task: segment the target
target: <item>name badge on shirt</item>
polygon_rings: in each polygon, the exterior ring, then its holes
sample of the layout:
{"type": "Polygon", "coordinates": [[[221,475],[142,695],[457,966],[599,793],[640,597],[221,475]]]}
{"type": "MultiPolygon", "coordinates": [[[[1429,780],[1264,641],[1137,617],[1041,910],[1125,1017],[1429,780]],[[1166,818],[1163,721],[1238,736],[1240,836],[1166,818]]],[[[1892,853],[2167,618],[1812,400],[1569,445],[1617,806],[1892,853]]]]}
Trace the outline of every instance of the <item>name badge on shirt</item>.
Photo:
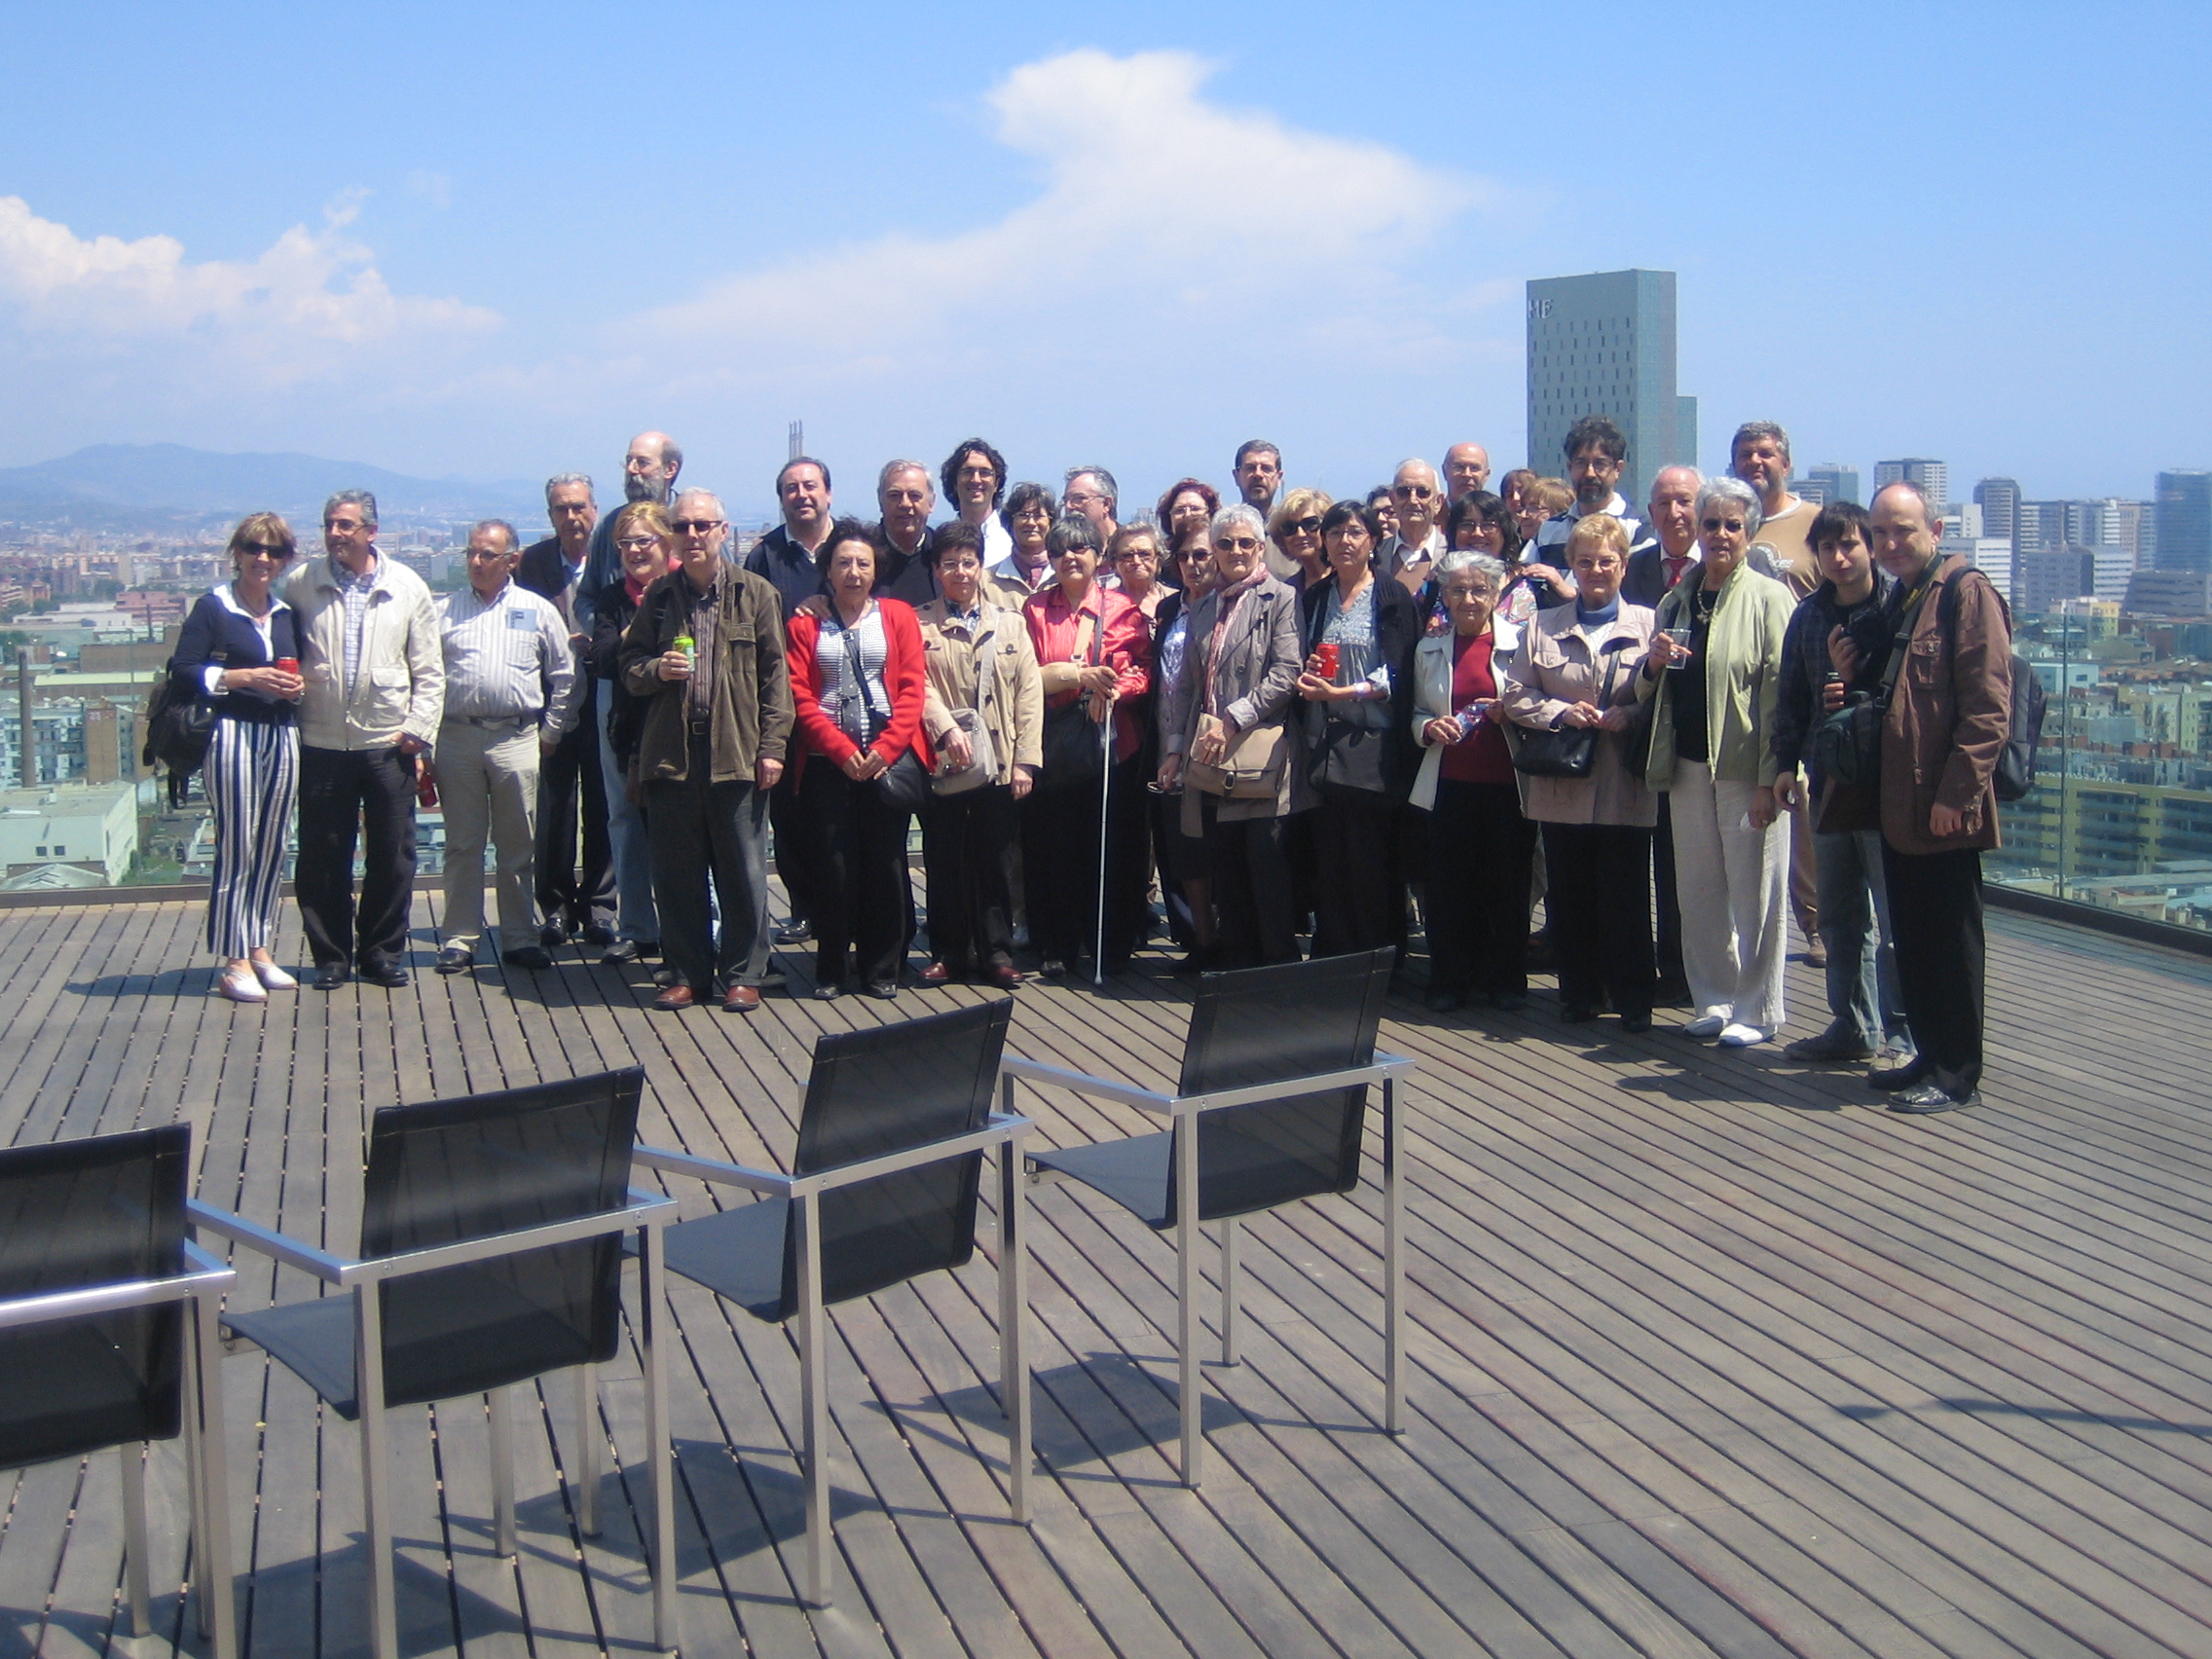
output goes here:
{"type": "Polygon", "coordinates": [[[507,612],[506,623],[510,630],[521,631],[534,631],[536,625],[535,617],[530,611],[519,609],[511,609],[507,612]]]}

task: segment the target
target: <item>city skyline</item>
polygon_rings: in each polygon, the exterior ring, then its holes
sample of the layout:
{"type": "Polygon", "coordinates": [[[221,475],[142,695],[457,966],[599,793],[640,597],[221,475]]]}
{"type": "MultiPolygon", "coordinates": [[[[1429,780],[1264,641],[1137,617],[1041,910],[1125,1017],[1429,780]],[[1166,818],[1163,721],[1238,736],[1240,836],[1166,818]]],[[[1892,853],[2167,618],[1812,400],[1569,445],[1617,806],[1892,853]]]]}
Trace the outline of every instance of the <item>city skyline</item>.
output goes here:
{"type": "MultiPolygon", "coordinates": [[[[704,480],[762,498],[793,418],[848,472],[990,431],[1024,477],[1103,456],[1140,495],[1192,468],[1221,481],[1236,442],[1262,434],[1282,445],[1292,477],[1345,492],[1465,437],[1521,460],[1523,285],[1551,275],[1641,268],[1679,273],[1679,383],[1700,397],[1702,466],[1746,418],[1783,422],[1804,461],[1942,454],[1959,476],[2014,475],[2036,497],[2147,496],[2156,472],[2212,463],[2212,416],[2197,395],[2212,321],[2172,299],[2200,285],[2206,232],[2170,203],[2203,197],[2208,116],[2187,68],[2212,40],[2202,10],[2153,4],[2096,30],[2054,9],[1865,7],[1850,30],[1785,13],[1749,26],[1710,7],[1596,4],[1575,18],[1632,100],[1674,113],[1576,141],[1556,121],[1476,118],[1493,95],[1441,70],[1495,53],[1518,63],[1570,38],[1555,9],[1509,3],[1475,18],[1430,4],[1356,16],[1291,3],[1267,31],[1151,3],[1095,13],[956,3],[926,32],[862,5],[798,16],[674,2],[645,25],[606,6],[389,8],[347,18],[245,7],[209,19],[120,5],[16,19],[16,91],[0,114],[0,361],[18,394],[0,414],[0,466],[41,461],[94,442],[186,441],[224,451],[300,450],[429,477],[503,478],[611,467],[632,430],[676,430],[704,480]],[[2012,259],[2009,225],[2067,199],[2099,204],[2093,258],[2012,259]],[[608,67],[642,47],[686,66],[715,115],[695,120],[608,67]],[[1940,127],[1945,210],[1888,235],[1880,179],[1928,177],[1929,132],[1940,127]],[[260,112],[351,60],[364,84],[303,120],[260,112]],[[1972,63],[1887,114],[1900,34],[1918,63],[1972,63]],[[88,28],[103,41],[101,88],[92,107],[72,73],[88,28]],[[2125,101],[2081,99],[2083,84],[2127,85],[2125,101]],[[1767,212],[1783,200],[1855,205],[1767,212]]],[[[1502,84],[1493,96],[1534,110],[1551,94],[1502,84]]]]}

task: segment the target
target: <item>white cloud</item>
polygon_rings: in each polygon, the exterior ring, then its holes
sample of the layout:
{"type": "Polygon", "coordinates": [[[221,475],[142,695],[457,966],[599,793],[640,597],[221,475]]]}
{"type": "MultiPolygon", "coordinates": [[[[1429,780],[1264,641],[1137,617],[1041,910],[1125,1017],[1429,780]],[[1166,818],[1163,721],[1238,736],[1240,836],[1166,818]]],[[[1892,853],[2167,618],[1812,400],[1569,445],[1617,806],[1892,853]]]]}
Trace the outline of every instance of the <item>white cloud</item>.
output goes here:
{"type": "Polygon", "coordinates": [[[802,362],[818,373],[865,376],[960,360],[1014,324],[1036,344],[1086,320],[1107,330],[1140,317],[1148,338],[1233,326],[1238,305],[1270,301],[1299,328],[1344,333],[1353,313],[1373,320],[1388,310],[1400,259],[1489,190],[1480,180],[1424,166],[1382,145],[1292,129],[1268,113],[1223,109],[1201,95],[1211,67],[1188,53],[1161,51],[1121,57],[1084,49],[1017,68],[986,95],[999,141],[1043,165],[1042,193],[992,225],[936,239],[893,234],[728,279],[644,318],[646,328],[711,352],[738,379],[802,362]]]}
{"type": "Polygon", "coordinates": [[[68,226],[39,217],[21,198],[0,196],[0,312],[32,348],[76,352],[92,348],[142,355],[178,346],[195,364],[223,363],[263,382],[290,383],[325,372],[362,353],[480,333],[499,324],[497,313],[456,300],[395,294],[376,267],[371,250],[342,233],[359,209],[357,198],[344,197],[329,209],[321,232],[295,225],[252,261],[188,262],[182,242],[169,236],[79,238],[68,226]]]}

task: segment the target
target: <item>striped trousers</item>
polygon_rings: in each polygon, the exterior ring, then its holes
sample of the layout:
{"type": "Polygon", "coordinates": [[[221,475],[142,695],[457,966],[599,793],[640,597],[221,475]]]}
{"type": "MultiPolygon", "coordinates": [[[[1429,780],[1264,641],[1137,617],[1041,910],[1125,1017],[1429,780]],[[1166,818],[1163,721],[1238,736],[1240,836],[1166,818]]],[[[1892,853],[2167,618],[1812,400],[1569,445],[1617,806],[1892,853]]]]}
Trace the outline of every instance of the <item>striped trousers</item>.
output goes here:
{"type": "Polygon", "coordinates": [[[209,947],[223,960],[248,958],[250,951],[270,946],[274,939],[287,833],[293,819],[298,791],[299,736],[295,726],[221,718],[214,723],[203,775],[203,786],[211,809],[215,843],[208,927],[209,947]]]}

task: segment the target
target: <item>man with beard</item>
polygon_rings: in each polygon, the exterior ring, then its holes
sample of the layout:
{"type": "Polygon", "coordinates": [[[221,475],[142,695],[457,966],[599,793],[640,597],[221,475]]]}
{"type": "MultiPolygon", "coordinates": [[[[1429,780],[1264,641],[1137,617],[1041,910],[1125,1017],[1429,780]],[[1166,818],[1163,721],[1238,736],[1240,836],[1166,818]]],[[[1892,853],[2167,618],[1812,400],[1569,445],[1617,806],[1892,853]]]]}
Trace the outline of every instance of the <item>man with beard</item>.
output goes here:
{"type": "MultiPolygon", "coordinates": [[[[1260,514],[1264,524],[1270,522],[1282,480],[1282,465],[1278,447],[1269,441],[1255,438],[1238,445],[1233,463],[1233,477],[1242,501],[1260,514]]],[[[1286,582],[1301,573],[1298,565],[1270,539],[1263,552],[1270,573],[1286,582]]]]}
{"type": "Polygon", "coordinates": [[[875,589],[875,594],[917,606],[937,598],[934,570],[928,557],[929,520],[935,505],[935,494],[928,469],[912,460],[896,460],[886,464],[879,475],[878,498],[880,516],[878,530],[882,563],[875,589]]]}
{"type": "MultiPolygon", "coordinates": [[[[541,918],[539,945],[553,950],[576,935],[597,948],[613,943],[616,893],[608,826],[608,806],[599,753],[598,719],[589,674],[579,668],[580,699],[572,724],[539,761],[536,803],[535,896],[541,918]],[[582,867],[578,872],[579,810],[582,867]]],[[[547,511],[555,534],[524,550],[514,577],[517,585],[549,601],[560,611],[572,657],[580,663],[589,644],[588,628],[578,622],[575,590],[587,567],[590,542],[598,515],[591,479],[582,473],[563,473],[546,483],[547,511]]]]}
{"type": "Polygon", "coordinates": [[[1585,416],[1573,424],[1563,443],[1569,483],[1576,494],[1573,506],[1546,521],[1538,530],[1535,561],[1563,571],[1568,567],[1565,550],[1574,524],[1592,513],[1606,513],[1622,521],[1633,544],[1640,537],[1641,522],[1628,513],[1628,504],[1615,488],[1625,469],[1627,442],[1618,425],[1604,416],[1585,416]]]}
{"type": "MultiPolygon", "coordinates": [[[[625,502],[651,501],[666,507],[672,498],[674,483],[682,466],[682,452],[671,436],[656,430],[640,433],[631,440],[623,462],[625,502]]],[[[588,625],[588,612],[602,590],[623,581],[621,564],[611,543],[611,514],[600,520],[593,532],[588,561],[576,590],[581,612],[578,620],[588,625]]]]}
{"type": "MultiPolygon", "coordinates": [[[[798,607],[821,592],[822,581],[816,558],[833,524],[830,474],[826,464],[808,456],[789,460],[777,475],[776,492],[784,520],[757,542],[745,561],[745,570],[767,580],[777,589],[786,624],[798,607]]],[[[777,944],[801,944],[812,938],[811,921],[815,909],[808,884],[812,862],[804,855],[808,833],[796,794],[796,771],[786,771],[768,794],[778,874],[788,895],[789,916],[774,938],[777,944]]]]}
{"type": "Polygon", "coordinates": [[[981,538],[981,557],[986,571],[1014,555],[1013,539],[999,513],[1009,482],[1006,458],[984,439],[977,436],[958,445],[940,469],[940,481],[961,521],[975,528],[981,538]]]}
{"type": "Polygon", "coordinates": [[[1097,532],[1101,549],[1110,546],[1118,527],[1118,486],[1110,471],[1098,466],[1081,466],[1068,469],[1065,475],[1062,501],[1063,514],[1086,516],[1097,532]]]}

